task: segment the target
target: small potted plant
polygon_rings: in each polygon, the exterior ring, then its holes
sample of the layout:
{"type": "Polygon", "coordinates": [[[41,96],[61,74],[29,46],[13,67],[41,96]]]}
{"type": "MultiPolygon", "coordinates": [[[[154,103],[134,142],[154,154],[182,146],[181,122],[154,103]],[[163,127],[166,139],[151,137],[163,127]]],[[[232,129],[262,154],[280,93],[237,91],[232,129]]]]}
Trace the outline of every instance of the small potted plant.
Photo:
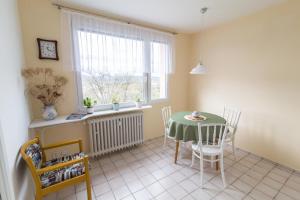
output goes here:
{"type": "Polygon", "coordinates": [[[113,97],[112,100],[113,110],[118,111],[119,109],[119,101],[117,97],[113,97]]]}
{"type": "Polygon", "coordinates": [[[137,108],[141,108],[142,106],[142,102],[140,98],[139,97],[137,98],[136,99],[135,103],[137,108]]]}
{"type": "Polygon", "coordinates": [[[83,101],[83,103],[86,108],[86,110],[88,114],[92,114],[94,112],[94,108],[93,106],[98,103],[97,102],[96,100],[92,100],[92,98],[88,97],[86,97],[83,101]]]}

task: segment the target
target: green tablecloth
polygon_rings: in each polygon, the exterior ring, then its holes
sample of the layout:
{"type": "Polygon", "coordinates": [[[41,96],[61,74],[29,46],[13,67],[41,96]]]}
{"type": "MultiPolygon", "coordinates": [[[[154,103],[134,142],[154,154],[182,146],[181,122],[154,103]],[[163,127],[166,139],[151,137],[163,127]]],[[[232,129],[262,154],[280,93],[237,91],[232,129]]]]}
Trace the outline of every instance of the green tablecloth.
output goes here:
{"type": "MultiPolygon", "coordinates": [[[[173,137],[177,140],[181,140],[185,142],[190,141],[198,141],[198,127],[197,127],[199,122],[191,121],[184,118],[185,115],[189,115],[193,112],[177,112],[179,113],[174,113],[171,117],[169,121],[169,136],[173,137]]],[[[200,123],[205,124],[214,123],[218,123],[225,124],[226,120],[223,118],[217,115],[209,113],[201,112],[201,115],[205,116],[208,119],[201,121],[200,122],[200,123]]],[[[202,138],[203,142],[204,140],[205,142],[206,138],[202,138]]],[[[206,137],[206,134],[204,134],[205,136],[206,137]]],[[[206,130],[201,130],[204,131],[206,130]]]]}

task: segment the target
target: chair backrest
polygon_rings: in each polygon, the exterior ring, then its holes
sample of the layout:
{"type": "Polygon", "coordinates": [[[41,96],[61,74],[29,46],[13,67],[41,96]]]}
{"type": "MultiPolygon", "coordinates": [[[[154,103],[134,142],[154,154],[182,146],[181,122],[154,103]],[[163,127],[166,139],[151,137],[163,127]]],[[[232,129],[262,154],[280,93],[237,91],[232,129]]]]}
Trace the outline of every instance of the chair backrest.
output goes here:
{"type": "Polygon", "coordinates": [[[28,141],[24,144],[22,146],[20,151],[21,153],[22,158],[23,158],[28,166],[35,181],[35,183],[39,183],[40,181],[38,176],[36,172],[36,170],[41,168],[42,163],[43,159],[42,149],[40,145],[40,141],[38,137],[28,141]]]}
{"type": "Polygon", "coordinates": [[[171,106],[165,106],[167,107],[163,107],[162,110],[162,116],[165,129],[166,128],[168,127],[169,120],[171,116],[172,112],[171,110],[171,106]]]}
{"type": "Polygon", "coordinates": [[[223,112],[223,118],[225,119],[227,124],[230,125],[231,128],[233,128],[233,135],[236,132],[237,126],[240,118],[241,112],[240,110],[234,108],[226,107],[225,105],[223,112]]]}
{"type": "Polygon", "coordinates": [[[226,137],[226,135],[228,131],[228,124],[218,124],[220,123],[204,124],[198,123],[198,142],[197,147],[201,152],[203,146],[209,146],[217,148],[220,148],[222,151],[224,147],[224,141],[226,137]]]}

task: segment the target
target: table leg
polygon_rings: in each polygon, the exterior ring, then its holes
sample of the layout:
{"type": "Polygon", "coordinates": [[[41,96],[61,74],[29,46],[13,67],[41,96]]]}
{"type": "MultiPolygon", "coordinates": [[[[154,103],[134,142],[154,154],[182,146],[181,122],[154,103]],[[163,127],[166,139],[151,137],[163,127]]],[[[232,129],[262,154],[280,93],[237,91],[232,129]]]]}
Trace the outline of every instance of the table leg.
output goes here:
{"type": "Polygon", "coordinates": [[[179,140],[176,140],[176,145],[175,154],[175,158],[174,162],[176,165],[178,155],[179,145],[179,140]]]}
{"type": "MultiPolygon", "coordinates": [[[[217,161],[216,164],[216,169],[218,172],[219,168],[219,161],[217,161]]],[[[218,159],[218,155],[217,154],[216,159],[218,159]]]]}

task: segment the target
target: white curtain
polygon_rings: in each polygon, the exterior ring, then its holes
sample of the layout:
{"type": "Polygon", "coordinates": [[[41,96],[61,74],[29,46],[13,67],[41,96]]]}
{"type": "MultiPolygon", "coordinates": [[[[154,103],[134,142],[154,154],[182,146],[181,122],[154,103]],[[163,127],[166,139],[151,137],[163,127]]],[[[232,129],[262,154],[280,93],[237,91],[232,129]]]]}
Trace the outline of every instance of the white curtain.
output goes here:
{"type": "Polygon", "coordinates": [[[62,58],[63,66],[70,70],[91,73],[138,73],[162,71],[166,73],[170,73],[174,72],[174,36],[171,34],[120,22],[84,14],[74,12],[63,9],[61,15],[61,30],[62,58]]]}

